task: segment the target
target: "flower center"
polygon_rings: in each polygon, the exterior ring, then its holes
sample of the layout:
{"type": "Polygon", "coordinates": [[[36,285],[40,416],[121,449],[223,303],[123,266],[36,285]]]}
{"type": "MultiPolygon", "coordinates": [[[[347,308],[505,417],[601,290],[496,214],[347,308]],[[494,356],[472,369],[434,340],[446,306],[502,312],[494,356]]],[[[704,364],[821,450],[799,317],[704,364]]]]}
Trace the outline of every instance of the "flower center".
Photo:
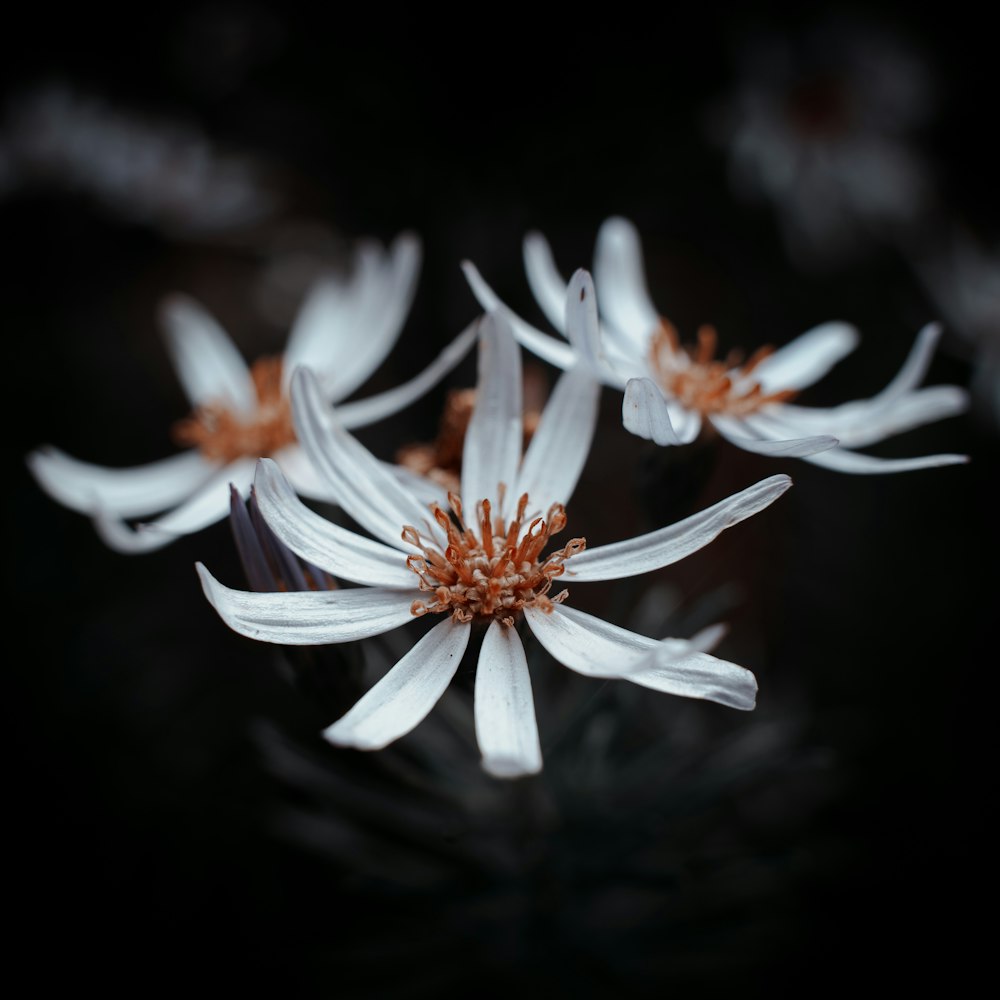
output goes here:
{"type": "Polygon", "coordinates": [[[173,430],[174,439],[181,445],[197,447],[208,459],[227,462],[242,456],[260,457],[270,455],[296,440],[289,401],[282,389],[282,357],[263,357],[252,365],[250,372],[257,395],[257,408],[250,414],[238,413],[221,403],[211,403],[197,407],[191,415],[175,424],[173,430]]]}
{"type": "Polygon", "coordinates": [[[506,526],[502,516],[494,515],[488,498],[477,504],[477,523],[470,527],[464,520],[461,499],[453,492],[448,497],[453,516],[434,504],[431,508],[435,520],[445,533],[448,542],[443,552],[412,526],[404,526],[401,539],[419,548],[424,555],[408,555],[406,564],[418,577],[420,590],[434,595],[431,599],[414,601],[410,611],[416,616],[431,613],[450,613],[455,621],[468,622],[474,618],[498,620],[512,627],[517,613],[526,606],[549,612],[569,594],[565,589],[551,599],[547,595],[554,579],[564,573],[564,561],[585,548],[585,538],[575,538],[562,548],[541,559],[541,553],[551,537],[564,529],[567,520],[563,504],[553,504],[545,517],[534,517],[523,532],[528,504],[527,492],[520,497],[515,515],[506,526]]]}
{"type": "Polygon", "coordinates": [[[756,411],[766,404],[787,401],[796,395],[795,390],[784,390],[765,395],[760,384],[747,377],[774,349],[769,346],[762,346],[742,365],[737,353],[733,352],[723,361],[714,359],[718,335],[713,327],[705,325],[699,328],[697,345],[687,348],[681,346],[676,329],[666,319],[661,319],[660,325],[653,334],[650,343],[650,366],[663,389],[688,409],[697,411],[703,415],[720,414],[741,417],[756,411]]]}

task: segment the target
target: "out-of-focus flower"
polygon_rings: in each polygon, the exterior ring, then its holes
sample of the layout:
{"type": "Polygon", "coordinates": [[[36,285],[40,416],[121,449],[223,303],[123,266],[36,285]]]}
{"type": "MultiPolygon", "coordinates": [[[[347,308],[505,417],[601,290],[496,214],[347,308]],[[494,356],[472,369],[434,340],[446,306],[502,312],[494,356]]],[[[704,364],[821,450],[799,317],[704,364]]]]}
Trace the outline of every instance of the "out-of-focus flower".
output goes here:
{"type": "Polygon", "coordinates": [[[248,227],[273,214],[279,197],[265,179],[262,168],[248,158],[220,152],[194,125],[184,122],[160,121],[117,109],[96,96],[78,94],[64,86],[51,86],[10,99],[0,138],[0,194],[9,194],[25,187],[45,186],[86,194],[126,221],[152,226],[172,236],[203,237],[248,227]]]}
{"type": "Polygon", "coordinates": [[[927,169],[908,137],[925,119],[934,102],[930,74],[918,54],[898,35],[854,21],[825,19],[796,39],[772,35],[747,39],[739,55],[738,80],[734,93],[709,115],[709,132],[728,151],[731,185],[738,196],[769,201],[776,212],[789,254],[796,263],[813,267],[837,263],[874,239],[897,241],[934,198],[927,169]]]}
{"type": "MultiPolygon", "coordinates": [[[[388,253],[367,241],[359,249],[349,278],[328,278],[316,284],[300,310],[283,356],[261,358],[249,368],[224,330],[194,301],[177,295],[168,300],[163,311],[167,342],[181,383],[193,407],[192,415],[175,426],[178,443],[192,446],[185,452],[155,463],[128,469],[112,469],[82,462],[48,446],[29,454],[28,463],[39,484],[56,500],[94,518],[97,529],[108,545],[122,552],[147,552],[223,519],[229,508],[229,484],[233,482],[244,495],[250,486],[257,457],[275,457],[300,494],[326,500],[330,492],[313,471],[296,440],[287,392],[292,370],[306,364],[316,372],[326,403],[342,401],[363,384],[387,356],[398,336],[412,300],[420,259],[419,242],[406,234],[396,240],[388,253]],[[146,519],[167,512],[133,531],[125,519],[146,519]]],[[[346,427],[359,427],[381,419],[414,402],[459,362],[475,342],[475,327],[469,326],[419,375],[390,391],[342,405],[339,418],[346,427]]]]}
{"type": "MultiPolygon", "coordinates": [[[[684,348],[673,326],[658,313],[648,295],[639,236],[631,222],[615,217],[602,224],[597,241],[594,274],[600,298],[602,328],[592,338],[567,344],[539,331],[506,309],[472,264],[463,265],[473,291],[485,309],[505,308],[519,341],[542,358],[564,369],[582,362],[605,384],[623,390],[623,425],[633,433],[662,445],[691,443],[707,423],[739,448],[768,455],[800,458],[839,471],[865,473],[904,471],[967,461],[965,456],[948,454],[896,459],[881,458],[852,451],[900,432],[965,410],[968,394],[956,386],[917,387],[925,373],[941,331],[937,323],[923,327],[904,366],[890,384],[873,398],[829,408],[805,408],[789,402],[799,391],[815,382],[858,344],[857,330],[845,323],[831,322],[814,328],[778,350],[760,348],[745,361],[715,359],[716,334],[712,327],[701,327],[695,347],[684,348]]],[[[527,276],[538,303],[554,326],[565,335],[567,329],[560,305],[567,289],[542,235],[528,235],[524,249],[527,276]]]]}
{"type": "MultiPolygon", "coordinates": [[[[585,462],[596,421],[599,385],[584,366],[561,375],[524,456],[520,352],[502,313],[483,319],[475,406],[464,441],[460,494],[450,494],[451,513],[433,503],[428,509],[326,411],[317,382],[306,369],[293,376],[292,401],[299,438],[340,505],[374,540],[330,523],[299,502],[272,462],[260,462],[255,483],[261,511],[278,538],[298,555],[338,577],[364,585],[327,593],[257,594],[230,590],[199,565],[205,594],[226,623],[237,632],[259,640],[296,645],[340,643],[377,635],[427,615],[444,615],[345,715],[323,732],[330,743],[377,750],[409,732],[429,713],[450,683],[467,648],[473,623],[486,625],[476,675],[474,705],[476,734],[485,770],[501,778],[536,773],[543,764],[524,647],[515,624],[522,617],[539,642],[561,663],[588,676],[625,679],[658,690],[750,710],[755,705],[756,681],[751,671],[708,655],[695,641],[650,639],[563,605],[568,592],[550,593],[559,576],[575,583],[621,579],[667,566],[707,544],[722,531],[768,506],[791,485],[785,475],[769,478],[675,525],[586,552],[582,537],[544,555],[548,542],[569,523],[565,508],[585,462]]],[[[567,327],[573,341],[596,337],[592,279],[582,270],[573,277],[566,297],[567,327]]]]}

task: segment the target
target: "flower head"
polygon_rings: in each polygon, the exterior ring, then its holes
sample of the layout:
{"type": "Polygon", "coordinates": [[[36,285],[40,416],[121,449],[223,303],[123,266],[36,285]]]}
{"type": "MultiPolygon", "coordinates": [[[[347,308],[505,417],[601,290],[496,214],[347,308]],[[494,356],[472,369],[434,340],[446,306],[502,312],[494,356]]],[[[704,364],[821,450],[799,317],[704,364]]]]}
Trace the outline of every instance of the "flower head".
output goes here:
{"type": "MultiPolygon", "coordinates": [[[[649,639],[567,606],[565,590],[551,595],[555,580],[569,584],[622,578],[664,567],[705,545],[725,529],[768,506],[791,485],[786,476],[774,476],[678,524],[636,538],[588,550],[582,537],[557,546],[550,539],[570,524],[567,506],[587,456],[596,420],[599,385],[585,367],[575,367],[559,378],[524,456],[520,354],[505,317],[497,313],[482,320],[476,402],[464,443],[460,493],[452,493],[450,512],[439,505],[425,506],[326,411],[315,379],[304,369],[293,378],[292,403],[299,438],[342,508],[374,538],[368,538],[326,521],[299,501],[272,461],[259,463],[255,489],[263,516],[279,539],[302,558],[335,576],[364,586],[322,593],[254,594],[229,590],[199,566],[205,594],[223,619],[239,633],[265,641],[304,645],[343,642],[379,634],[417,618],[440,617],[437,623],[342,717],[323,733],[334,744],[378,750],[413,729],[433,707],[453,677],[477,622],[485,629],[476,675],[474,709],[477,738],[487,772],[509,778],[540,770],[541,754],[525,653],[517,625],[521,620],[556,659],[578,672],[597,677],[622,677],[658,690],[749,709],[755,704],[756,683],[750,671],[710,656],[695,642],[649,639]]],[[[566,322],[574,338],[594,336],[593,286],[586,272],[575,274],[566,298],[566,322]]]]}
{"type": "MultiPolygon", "coordinates": [[[[168,346],[180,381],[192,405],[192,414],[174,425],[175,439],[189,450],[167,459],[131,469],[111,469],[84,463],[48,446],[29,454],[28,463],[39,484],[58,501],[94,518],[99,533],[110,546],[122,552],[147,552],[223,519],[229,510],[229,483],[247,494],[257,458],[267,455],[279,462],[299,493],[319,499],[329,498],[325,485],[315,476],[296,439],[288,396],[291,371],[306,364],[315,371],[327,403],[343,400],[361,386],[387,356],[397,338],[412,299],[420,257],[419,243],[411,236],[401,236],[387,254],[371,243],[360,247],[352,274],[346,280],[328,277],[315,285],[300,310],[283,356],[263,358],[248,367],[226,332],[200,305],[185,297],[175,295],[164,304],[163,317],[168,346]],[[134,529],[126,520],[137,518],[142,522],[134,529]]],[[[461,359],[475,339],[470,327],[417,377],[386,393],[342,405],[339,417],[345,426],[361,426],[386,417],[415,400],[461,359]]]]}
{"type": "Polygon", "coordinates": [[[917,426],[964,411],[968,394],[957,386],[920,387],[942,329],[930,323],[919,332],[914,348],[894,380],[875,397],[830,408],[806,408],[790,402],[800,390],[814,383],[858,344],[857,331],[846,323],[832,322],[818,326],[777,350],[761,348],[744,361],[733,355],[724,360],[715,359],[716,335],[711,327],[702,327],[693,346],[684,346],[674,327],[657,312],[648,294],[638,233],[626,219],[610,218],[602,225],[596,243],[595,279],[602,309],[599,333],[595,316],[593,336],[572,338],[557,305],[566,288],[543,237],[534,233],[525,240],[525,269],[535,297],[554,326],[568,337],[569,344],[540,332],[507,310],[471,263],[465,263],[466,277],[483,308],[504,309],[520,342],[547,361],[565,369],[582,362],[604,383],[623,391],[623,425],[633,433],[661,445],[690,444],[707,425],[740,448],[768,455],[796,457],[839,471],[862,473],[892,472],[965,462],[966,456],[947,454],[888,460],[852,450],[917,426]]]}

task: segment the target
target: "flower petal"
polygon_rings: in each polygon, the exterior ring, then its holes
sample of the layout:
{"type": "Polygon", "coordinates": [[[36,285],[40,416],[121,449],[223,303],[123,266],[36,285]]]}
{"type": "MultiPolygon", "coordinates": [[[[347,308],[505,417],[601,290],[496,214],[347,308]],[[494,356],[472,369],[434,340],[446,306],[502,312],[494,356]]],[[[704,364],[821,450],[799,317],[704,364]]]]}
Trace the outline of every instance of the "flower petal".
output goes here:
{"type": "Polygon", "coordinates": [[[524,457],[515,492],[516,497],[527,491],[532,502],[532,508],[545,512],[553,502],[568,503],[587,458],[597,421],[600,386],[586,370],[578,368],[561,375],[543,411],[538,425],[524,457]]]}
{"type": "MultiPolygon", "coordinates": [[[[622,418],[625,429],[633,434],[662,446],[687,443],[673,426],[672,417],[681,407],[671,408],[658,386],[650,378],[634,378],[627,381],[622,402],[622,418]]],[[[687,433],[693,422],[685,420],[687,433]]],[[[700,420],[696,426],[700,430],[700,420]]]]}
{"type": "Polygon", "coordinates": [[[130,468],[109,468],[80,461],[53,447],[46,446],[28,454],[26,461],[38,484],[54,499],[66,506],[83,513],[92,514],[99,508],[121,517],[151,516],[174,505],[194,491],[211,476],[218,465],[205,459],[198,450],[187,451],[153,463],[130,468]]]}
{"type": "Polygon", "coordinates": [[[341,506],[356,521],[382,541],[404,551],[409,549],[400,541],[404,525],[422,526],[427,519],[427,510],[404,489],[370,452],[337,423],[325,400],[315,377],[310,370],[299,368],[293,376],[291,398],[297,436],[320,475],[326,480],[341,506]]]}
{"type": "Polygon", "coordinates": [[[803,457],[838,446],[838,439],[830,435],[821,435],[795,438],[759,437],[752,436],[759,426],[744,420],[715,415],[711,419],[712,424],[724,438],[744,450],[765,455],[785,457],[803,457]]]}
{"type": "Polygon", "coordinates": [[[562,333],[566,334],[565,317],[565,307],[567,292],[567,284],[556,267],[549,244],[541,233],[531,232],[525,238],[523,244],[523,257],[526,276],[537,303],[551,324],[562,333]]]}
{"type": "Polygon", "coordinates": [[[704,653],[691,643],[678,639],[655,640],[642,636],[570,607],[556,604],[549,613],[534,608],[525,609],[525,617],[534,634],[553,657],[571,669],[588,676],[623,679],[670,694],[708,700],[743,710],[753,709],[758,687],[753,674],[744,668],[704,653]]]}
{"type": "Polygon", "coordinates": [[[829,371],[837,362],[854,350],[860,340],[856,328],[846,323],[835,321],[823,324],[804,333],[776,351],[757,365],[753,372],[753,377],[761,386],[765,394],[788,389],[800,389],[813,384],[829,371]]]}
{"type": "Polygon", "coordinates": [[[910,458],[881,458],[840,448],[836,448],[818,454],[806,457],[805,461],[838,471],[860,474],[876,474],[901,472],[966,463],[970,460],[967,455],[953,454],[941,454],[910,458]]]}
{"type": "Polygon", "coordinates": [[[476,341],[478,334],[478,322],[470,323],[424,370],[408,381],[382,393],[359,400],[341,404],[337,409],[338,418],[342,426],[349,429],[368,425],[396,413],[424,395],[457,365],[465,356],[476,341]]]}
{"type": "Polygon", "coordinates": [[[258,464],[254,481],[258,506],[268,526],[283,543],[300,557],[337,577],[372,586],[411,588],[415,585],[416,576],[406,567],[405,556],[398,550],[357,534],[327,520],[307,507],[300,501],[275,462],[263,458],[258,464]]]}
{"type": "Polygon", "coordinates": [[[517,478],[523,434],[522,377],[519,346],[502,311],[484,316],[480,324],[479,367],[474,408],[464,441],[461,476],[463,502],[471,513],[484,498],[499,504],[498,484],[503,483],[507,491],[507,504],[516,503],[517,498],[510,496],[517,478]]]}
{"type": "Polygon", "coordinates": [[[686,519],[644,535],[588,550],[575,555],[566,564],[565,581],[589,582],[624,578],[658,569],[676,562],[707,545],[723,531],[768,507],[791,486],[792,480],[787,475],[774,475],[686,519]]]}
{"type": "Polygon", "coordinates": [[[570,346],[538,330],[520,318],[504,304],[486,282],[472,263],[466,260],[462,264],[463,272],[475,297],[486,312],[502,311],[510,323],[515,336],[522,345],[540,358],[557,367],[564,369],[572,368],[576,362],[576,354],[570,346]]]}
{"type": "Polygon", "coordinates": [[[529,673],[522,642],[516,630],[493,620],[483,640],[475,681],[474,708],[476,734],[484,769],[495,777],[512,778],[537,773],[542,769],[542,760],[529,673]]]}
{"type": "Polygon", "coordinates": [[[602,314],[607,322],[642,355],[645,355],[650,336],[659,326],[660,316],[653,304],[647,290],[640,239],[633,224],[622,217],[612,217],[605,221],[599,230],[595,252],[594,275],[602,314]]]}
{"type": "Polygon", "coordinates": [[[471,629],[469,624],[446,619],[436,625],[425,635],[340,719],[324,730],[323,737],[333,744],[367,750],[379,750],[409,732],[423,720],[441,697],[452,679],[466,649],[471,629]]]}
{"type": "Polygon", "coordinates": [[[591,277],[584,269],[578,269],[573,275],[567,289],[564,304],[566,333],[579,358],[591,369],[597,371],[605,366],[602,354],[596,295],[591,277]]]}
{"type": "Polygon", "coordinates": [[[268,642],[295,645],[312,645],[346,642],[378,635],[412,620],[411,605],[421,594],[416,588],[409,590],[367,587],[325,591],[262,593],[233,590],[219,583],[200,562],[196,566],[206,596],[225,623],[235,631],[250,638],[268,642]]]}
{"type": "Polygon", "coordinates": [[[246,363],[228,334],[200,304],[187,296],[176,294],[166,298],[161,307],[161,319],[164,327],[166,344],[182,387],[193,407],[210,403],[223,403],[242,413],[252,413],[257,405],[257,394],[246,363]]]}
{"type": "Polygon", "coordinates": [[[183,536],[195,533],[225,518],[230,510],[230,483],[245,497],[252,479],[254,463],[252,459],[241,458],[220,469],[187,500],[159,518],[131,527],[122,519],[108,511],[98,510],[93,514],[94,526],[102,540],[112,549],[127,554],[147,553],[163,547],[183,536]]]}

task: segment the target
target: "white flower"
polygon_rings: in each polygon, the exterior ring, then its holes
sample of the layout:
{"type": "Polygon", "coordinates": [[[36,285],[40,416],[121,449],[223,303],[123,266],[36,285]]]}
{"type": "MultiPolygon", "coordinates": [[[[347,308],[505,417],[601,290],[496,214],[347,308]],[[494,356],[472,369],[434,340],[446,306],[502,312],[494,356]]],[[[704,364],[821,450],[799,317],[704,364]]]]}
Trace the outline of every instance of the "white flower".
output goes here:
{"type": "MultiPolygon", "coordinates": [[[[571,345],[540,332],[506,309],[472,264],[463,265],[474,294],[485,309],[503,308],[522,344],[557,367],[568,368],[582,360],[605,384],[623,390],[623,425],[633,433],[662,445],[690,443],[707,423],[739,448],[768,455],[802,458],[827,468],[856,473],[894,472],[964,462],[965,456],[948,454],[898,459],[880,458],[852,451],[911,428],[964,411],[968,394],[955,385],[919,388],[942,330],[930,323],[919,332],[914,348],[894,380],[875,397],[830,408],[803,408],[787,400],[816,381],[858,344],[857,331],[848,324],[833,321],[814,328],[778,350],[760,349],[742,364],[714,359],[715,331],[703,326],[696,347],[684,349],[671,324],[660,316],[648,295],[639,238],[634,226],[623,218],[610,218],[602,225],[597,240],[594,274],[602,311],[600,333],[571,345]]],[[[567,288],[553,261],[550,249],[541,234],[530,234],[524,248],[526,272],[537,301],[554,326],[566,333],[558,304],[567,288]]]]}
{"type": "MultiPolygon", "coordinates": [[[[444,616],[324,735],[332,744],[378,750],[413,729],[431,710],[457,670],[475,621],[487,625],[476,673],[474,708],[476,732],[485,770],[502,778],[530,774],[541,769],[541,755],[525,652],[515,624],[521,616],[537,639],[561,663],[588,676],[627,679],[654,689],[746,709],[754,708],[757,682],[748,670],[706,654],[708,642],[648,638],[564,605],[565,592],[551,594],[553,583],[562,576],[571,584],[624,578],[664,567],[703,547],[722,531],[771,504],[791,484],[787,476],[774,476],[679,523],[648,534],[586,551],[582,538],[544,555],[547,540],[569,523],[565,508],[586,459],[596,420],[599,386],[581,367],[561,375],[523,458],[520,353],[502,314],[482,320],[476,403],[464,444],[460,495],[451,494],[452,515],[435,505],[427,507],[329,415],[314,378],[305,370],[294,375],[292,397],[300,440],[344,508],[373,538],[331,524],[299,502],[272,462],[261,461],[255,483],[258,504],[271,529],[295,554],[335,576],[364,586],[321,593],[249,593],[228,589],[198,565],[205,593],[224,621],[239,633],[263,641],[291,644],[339,643],[376,635],[428,614],[444,616]]],[[[593,286],[587,273],[578,271],[570,285],[566,324],[572,338],[593,336],[593,286]]]]}
{"type": "MultiPolygon", "coordinates": [[[[314,286],[293,324],[284,357],[260,359],[249,369],[226,332],[195,301],[174,295],[163,309],[168,346],[180,381],[194,410],[192,416],[175,427],[180,442],[194,447],[164,460],[125,470],[84,463],[48,446],[29,454],[27,463],[41,486],[57,501],[93,517],[98,531],[109,546],[123,552],[147,552],[223,519],[229,511],[229,483],[247,494],[257,457],[275,457],[299,493],[319,499],[328,498],[328,490],[313,472],[295,438],[287,392],[291,371],[306,364],[319,374],[325,400],[336,403],[355,391],[379,366],[395,343],[412,299],[420,258],[419,242],[409,235],[398,238],[388,253],[367,242],[358,251],[353,272],[347,280],[325,279],[314,286]],[[133,531],[125,519],[144,519],[167,512],[133,531]]],[[[356,427],[376,421],[404,407],[424,393],[462,358],[475,341],[475,328],[471,325],[426,369],[409,382],[381,394],[342,405],[339,416],[345,426],[356,427]]]]}

